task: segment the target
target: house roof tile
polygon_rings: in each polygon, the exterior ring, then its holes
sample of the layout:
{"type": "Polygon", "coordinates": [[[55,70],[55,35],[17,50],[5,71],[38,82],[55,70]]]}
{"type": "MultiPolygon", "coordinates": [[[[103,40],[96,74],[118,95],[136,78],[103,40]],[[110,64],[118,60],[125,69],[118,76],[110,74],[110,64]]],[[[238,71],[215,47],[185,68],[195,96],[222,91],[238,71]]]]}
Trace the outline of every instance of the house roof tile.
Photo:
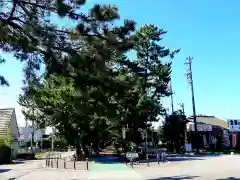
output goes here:
{"type": "MultiPolygon", "coordinates": [[[[220,119],[215,117],[216,116],[197,116],[196,119],[198,123],[202,123],[216,126],[219,126],[226,129],[228,128],[228,125],[226,121],[220,119]]],[[[193,117],[189,117],[187,118],[188,120],[193,122],[193,117]]]]}
{"type": "Polygon", "coordinates": [[[0,135],[5,135],[7,132],[10,121],[14,110],[14,108],[10,108],[6,109],[0,109],[0,135]]]}

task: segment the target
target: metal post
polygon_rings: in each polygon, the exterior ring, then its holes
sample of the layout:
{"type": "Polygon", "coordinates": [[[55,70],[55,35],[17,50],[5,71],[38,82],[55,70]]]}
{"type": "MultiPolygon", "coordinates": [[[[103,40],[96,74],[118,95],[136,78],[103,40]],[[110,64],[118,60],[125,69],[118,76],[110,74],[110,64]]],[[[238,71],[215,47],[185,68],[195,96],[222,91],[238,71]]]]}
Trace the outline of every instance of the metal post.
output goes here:
{"type": "Polygon", "coordinates": [[[64,158],[64,169],[66,169],[66,158],[64,158]]]}
{"type": "Polygon", "coordinates": [[[74,158],[74,170],[76,170],[76,158],[74,158]]]}
{"type": "Polygon", "coordinates": [[[56,164],[58,169],[58,167],[59,163],[58,165],[59,161],[59,158],[57,156],[57,161],[56,164]]]}
{"type": "Polygon", "coordinates": [[[51,166],[53,169],[53,156],[51,159],[51,166]]]}
{"type": "Polygon", "coordinates": [[[185,64],[189,65],[189,72],[187,74],[187,78],[189,81],[191,87],[192,99],[192,106],[193,110],[194,122],[195,135],[196,147],[198,153],[199,151],[199,136],[197,128],[196,113],[195,102],[194,91],[192,71],[192,60],[193,58],[189,56],[189,57],[186,58],[186,62],[185,64]]]}
{"type": "Polygon", "coordinates": [[[86,158],[86,162],[87,170],[89,169],[89,163],[88,165],[89,161],[88,163],[88,158],[86,158]]]}
{"type": "Polygon", "coordinates": [[[41,153],[42,151],[43,139],[41,136],[41,153]]]}
{"type": "Polygon", "coordinates": [[[48,165],[47,165],[49,168],[50,164],[50,156],[48,156],[48,165]]]}

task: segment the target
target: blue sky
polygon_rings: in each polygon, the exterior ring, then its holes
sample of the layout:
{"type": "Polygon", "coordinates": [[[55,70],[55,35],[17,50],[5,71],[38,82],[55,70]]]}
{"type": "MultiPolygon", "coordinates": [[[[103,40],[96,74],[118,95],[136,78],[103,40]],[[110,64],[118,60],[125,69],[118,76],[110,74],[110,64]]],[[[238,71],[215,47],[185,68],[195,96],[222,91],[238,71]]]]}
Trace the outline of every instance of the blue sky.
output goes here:
{"type": "MultiPolygon", "coordinates": [[[[240,114],[238,114],[240,107],[240,97],[238,92],[240,73],[239,69],[240,65],[240,60],[238,50],[240,47],[240,13],[239,9],[240,5],[240,1],[236,0],[229,1],[217,0],[203,0],[199,1],[185,0],[150,0],[149,2],[141,0],[89,0],[83,10],[87,9],[96,3],[116,4],[120,11],[121,19],[131,19],[136,21],[139,26],[152,23],[168,31],[168,34],[163,39],[162,44],[172,48],[181,48],[181,52],[176,56],[173,62],[172,73],[175,108],[179,107],[177,103],[185,103],[186,114],[192,114],[190,88],[184,75],[187,68],[184,64],[185,59],[188,55],[194,57],[193,62],[193,72],[196,107],[197,114],[213,115],[223,119],[232,118],[240,118],[240,114]]],[[[23,75],[22,70],[23,65],[11,56],[4,54],[8,62],[0,66],[0,73],[6,77],[11,86],[8,88],[0,87],[0,107],[16,107],[19,125],[24,123],[20,108],[17,103],[18,95],[21,91],[23,75]]],[[[170,107],[170,99],[162,101],[166,107],[170,107]]],[[[63,26],[72,24],[67,21],[58,21],[63,26]]]]}

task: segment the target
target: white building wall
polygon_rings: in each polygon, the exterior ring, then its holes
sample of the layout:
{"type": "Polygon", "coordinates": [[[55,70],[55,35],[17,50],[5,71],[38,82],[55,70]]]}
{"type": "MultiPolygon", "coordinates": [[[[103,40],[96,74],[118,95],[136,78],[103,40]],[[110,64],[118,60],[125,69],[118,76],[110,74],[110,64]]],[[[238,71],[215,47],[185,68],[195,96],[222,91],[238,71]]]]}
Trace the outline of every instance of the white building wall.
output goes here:
{"type": "MultiPolygon", "coordinates": [[[[24,142],[28,142],[29,141],[31,137],[33,132],[33,128],[31,127],[19,127],[19,129],[21,136],[22,137],[24,142]]],[[[34,140],[36,141],[40,140],[45,133],[45,129],[37,129],[39,130],[34,129],[34,140]]]]}
{"type": "Polygon", "coordinates": [[[13,111],[9,125],[9,128],[12,135],[12,140],[13,140],[11,145],[12,151],[12,158],[15,158],[18,153],[18,152],[20,148],[18,141],[19,137],[20,136],[18,127],[17,122],[16,113],[15,115],[15,110],[13,110],[13,111]]]}
{"type": "Polygon", "coordinates": [[[17,122],[15,111],[15,109],[12,114],[9,126],[10,126],[10,129],[13,139],[18,139],[19,137],[19,132],[17,122]]]}

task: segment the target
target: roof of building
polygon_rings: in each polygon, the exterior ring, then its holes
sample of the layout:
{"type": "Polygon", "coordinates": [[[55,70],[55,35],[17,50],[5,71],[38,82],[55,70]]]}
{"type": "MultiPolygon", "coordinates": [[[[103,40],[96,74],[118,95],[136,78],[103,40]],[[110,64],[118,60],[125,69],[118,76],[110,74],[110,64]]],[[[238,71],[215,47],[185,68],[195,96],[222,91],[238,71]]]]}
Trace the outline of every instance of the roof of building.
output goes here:
{"type": "MultiPolygon", "coordinates": [[[[221,126],[219,127],[226,128],[227,130],[228,126],[228,125],[226,121],[220,119],[215,117],[216,116],[197,116],[196,119],[198,123],[202,123],[216,126],[221,126]]],[[[186,118],[190,121],[193,122],[193,116],[186,118]]]]}
{"type": "Polygon", "coordinates": [[[7,108],[5,109],[0,109],[0,135],[5,135],[7,132],[9,125],[9,124],[11,120],[12,115],[14,110],[14,108],[7,108]]]}

